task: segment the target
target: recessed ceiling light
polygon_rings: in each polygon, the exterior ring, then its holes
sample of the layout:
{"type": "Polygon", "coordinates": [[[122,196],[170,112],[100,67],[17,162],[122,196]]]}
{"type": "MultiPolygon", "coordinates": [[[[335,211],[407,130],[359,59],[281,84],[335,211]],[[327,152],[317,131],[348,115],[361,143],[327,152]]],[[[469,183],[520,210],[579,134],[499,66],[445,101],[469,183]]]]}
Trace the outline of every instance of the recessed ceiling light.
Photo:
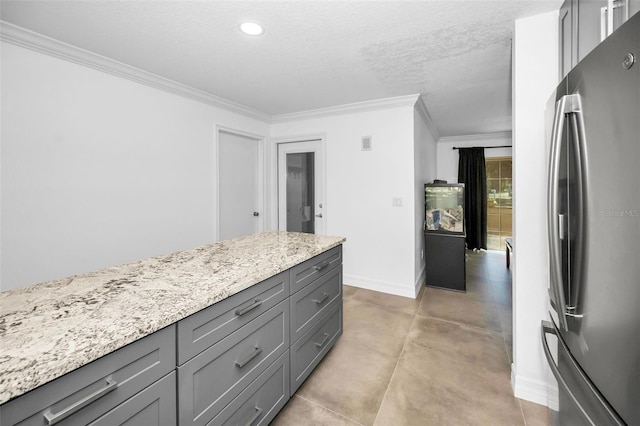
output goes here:
{"type": "Polygon", "coordinates": [[[260,25],[256,23],[252,22],[245,22],[239,25],[239,27],[242,32],[248,35],[256,36],[261,35],[264,33],[264,28],[260,25]]]}

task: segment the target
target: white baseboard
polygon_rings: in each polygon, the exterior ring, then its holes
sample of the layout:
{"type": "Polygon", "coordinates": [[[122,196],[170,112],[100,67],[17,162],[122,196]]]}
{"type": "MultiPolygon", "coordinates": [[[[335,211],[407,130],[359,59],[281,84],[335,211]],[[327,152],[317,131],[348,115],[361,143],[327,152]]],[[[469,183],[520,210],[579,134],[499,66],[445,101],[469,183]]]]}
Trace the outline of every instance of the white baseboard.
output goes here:
{"type": "Polygon", "coordinates": [[[344,284],[360,288],[391,294],[415,299],[417,294],[416,289],[409,286],[404,286],[399,283],[388,282],[379,280],[374,280],[369,278],[348,274],[344,274],[344,279],[343,277],[344,284]]]}
{"type": "Polygon", "coordinates": [[[512,364],[511,375],[511,382],[515,397],[548,407],[553,410],[558,410],[558,391],[557,387],[544,381],[523,376],[516,373],[514,364],[512,364]]]}

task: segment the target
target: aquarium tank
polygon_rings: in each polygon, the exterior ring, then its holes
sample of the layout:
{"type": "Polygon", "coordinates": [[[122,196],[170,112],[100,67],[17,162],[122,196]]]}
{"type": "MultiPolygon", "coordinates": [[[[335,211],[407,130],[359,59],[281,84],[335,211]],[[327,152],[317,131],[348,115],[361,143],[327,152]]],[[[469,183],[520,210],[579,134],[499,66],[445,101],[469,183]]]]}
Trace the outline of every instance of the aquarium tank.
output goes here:
{"type": "Polygon", "coordinates": [[[431,184],[425,184],[425,231],[429,231],[447,233],[456,233],[463,234],[465,230],[464,227],[464,184],[455,184],[433,183],[431,184]]]}

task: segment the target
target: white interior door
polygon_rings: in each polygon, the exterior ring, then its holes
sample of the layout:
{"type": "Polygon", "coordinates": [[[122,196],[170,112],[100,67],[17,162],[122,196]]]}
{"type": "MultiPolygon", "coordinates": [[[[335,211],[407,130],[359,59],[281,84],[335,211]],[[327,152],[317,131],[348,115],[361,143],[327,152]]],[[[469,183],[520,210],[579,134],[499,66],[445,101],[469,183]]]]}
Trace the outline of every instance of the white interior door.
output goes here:
{"type": "Polygon", "coordinates": [[[278,230],[322,234],[326,232],[326,217],[323,198],[324,166],[324,159],[321,139],[311,141],[278,143],[278,230]]]}
{"type": "Polygon", "coordinates": [[[218,136],[218,240],[225,240],[262,231],[261,203],[260,154],[260,140],[243,135],[220,130],[218,136]]]}

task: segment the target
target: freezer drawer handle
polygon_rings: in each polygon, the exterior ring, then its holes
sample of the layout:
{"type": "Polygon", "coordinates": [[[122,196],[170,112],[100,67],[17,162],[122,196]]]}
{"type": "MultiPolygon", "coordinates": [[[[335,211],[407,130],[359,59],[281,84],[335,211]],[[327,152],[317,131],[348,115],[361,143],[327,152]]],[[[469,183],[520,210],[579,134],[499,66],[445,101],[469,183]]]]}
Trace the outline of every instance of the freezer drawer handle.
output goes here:
{"type": "Polygon", "coordinates": [[[262,304],[262,301],[258,299],[255,299],[253,304],[241,309],[239,308],[235,310],[235,315],[240,316],[241,316],[258,307],[262,304]]]}
{"type": "Polygon", "coordinates": [[[253,351],[248,357],[241,361],[235,361],[235,366],[239,368],[243,368],[246,365],[256,357],[262,352],[262,348],[258,346],[255,346],[253,351]]]}
{"type": "Polygon", "coordinates": [[[67,407],[55,414],[48,411],[43,414],[46,421],[47,425],[51,426],[61,421],[110,392],[114,390],[118,387],[118,383],[109,376],[106,380],[106,386],[96,391],[91,394],[67,407]]]}
{"type": "Polygon", "coordinates": [[[567,393],[572,401],[579,409],[584,418],[588,418],[588,416],[584,409],[575,396],[564,379],[561,375],[553,357],[551,353],[546,335],[551,334],[556,335],[560,344],[561,339],[558,334],[554,325],[547,321],[542,321],[541,328],[541,336],[543,348],[550,368],[558,383],[567,393]]]}
{"type": "Polygon", "coordinates": [[[246,426],[251,426],[262,414],[263,410],[260,408],[256,406],[255,408],[256,412],[253,416],[245,425],[246,426]]]}
{"type": "Polygon", "coordinates": [[[590,392],[597,398],[601,405],[607,412],[613,424],[623,426],[625,424],[620,417],[616,414],[597,389],[593,385],[589,379],[585,376],[580,367],[572,357],[555,324],[543,320],[541,323],[541,335],[542,345],[550,368],[558,383],[567,393],[571,400],[579,410],[584,419],[588,419],[591,424],[594,424],[584,409],[561,374],[551,353],[546,335],[552,334],[557,336],[558,344],[558,349],[566,352],[571,363],[571,369],[578,372],[582,380],[588,387],[590,392]]]}

